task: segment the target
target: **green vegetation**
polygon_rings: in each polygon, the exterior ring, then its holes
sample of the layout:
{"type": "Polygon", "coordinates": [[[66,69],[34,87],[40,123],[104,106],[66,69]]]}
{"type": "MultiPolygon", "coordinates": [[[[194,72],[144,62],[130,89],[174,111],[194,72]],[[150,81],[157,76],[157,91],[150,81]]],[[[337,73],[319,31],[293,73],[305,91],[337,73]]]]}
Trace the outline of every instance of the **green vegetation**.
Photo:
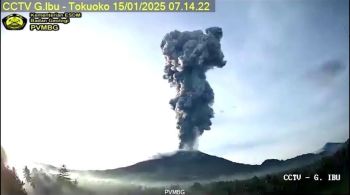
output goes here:
{"type": "Polygon", "coordinates": [[[52,195],[75,194],[90,194],[89,192],[85,191],[78,187],[78,181],[71,179],[70,172],[64,164],[58,170],[58,174],[52,174],[48,173],[42,169],[39,170],[35,168],[31,171],[26,166],[23,171],[25,180],[27,184],[31,187],[30,191],[36,195],[52,195]]]}
{"type": "Polygon", "coordinates": [[[19,178],[17,175],[15,168],[12,168],[12,169],[8,166],[6,164],[6,155],[2,147],[1,148],[1,195],[27,195],[27,192],[23,189],[24,184],[19,178]]]}
{"type": "Polygon", "coordinates": [[[1,194],[12,195],[27,195],[27,192],[23,189],[24,184],[18,177],[14,168],[10,169],[10,167],[1,165],[1,170],[1,194]]]}

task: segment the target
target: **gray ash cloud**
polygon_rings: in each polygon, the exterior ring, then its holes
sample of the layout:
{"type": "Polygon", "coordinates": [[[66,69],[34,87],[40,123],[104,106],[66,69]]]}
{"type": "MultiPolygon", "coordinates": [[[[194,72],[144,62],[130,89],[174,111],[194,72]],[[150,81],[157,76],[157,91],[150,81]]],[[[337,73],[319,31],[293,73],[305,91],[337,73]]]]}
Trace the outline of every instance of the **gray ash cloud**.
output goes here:
{"type": "Polygon", "coordinates": [[[345,70],[346,70],[346,65],[344,64],[339,60],[330,60],[322,64],[322,66],[318,69],[319,74],[328,75],[333,77],[336,76],[341,73],[345,70]]]}
{"type": "Polygon", "coordinates": [[[338,77],[342,75],[347,69],[348,65],[337,59],[332,59],[334,60],[329,60],[324,62],[313,69],[312,69],[308,71],[303,75],[305,79],[306,79],[315,83],[321,86],[325,86],[331,83],[338,77]]]}
{"type": "Polygon", "coordinates": [[[176,113],[177,123],[177,129],[180,131],[179,136],[180,140],[179,149],[193,149],[197,138],[206,130],[210,130],[211,120],[214,116],[212,105],[214,101],[214,93],[207,80],[205,75],[206,71],[215,67],[221,68],[225,66],[224,56],[221,47],[220,41],[223,35],[222,29],[218,27],[206,28],[205,33],[201,30],[193,31],[187,31],[181,32],[176,30],[166,34],[161,43],[161,48],[166,61],[165,65],[163,78],[168,80],[171,85],[176,88],[177,93],[176,97],[170,100],[170,104],[172,108],[176,113]]]}

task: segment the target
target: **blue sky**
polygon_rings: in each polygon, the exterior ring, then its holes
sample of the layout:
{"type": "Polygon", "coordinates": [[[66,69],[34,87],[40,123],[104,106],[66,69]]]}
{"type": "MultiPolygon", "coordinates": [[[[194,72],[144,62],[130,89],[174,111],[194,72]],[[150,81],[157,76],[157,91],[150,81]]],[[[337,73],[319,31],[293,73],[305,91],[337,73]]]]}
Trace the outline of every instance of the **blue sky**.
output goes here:
{"type": "Polygon", "coordinates": [[[286,159],[300,154],[317,150],[326,142],[342,142],[349,138],[349,117],[349,21],[348,1],[339,0],[281,1],[274,0],[240,1],[218,1],[215,13],[84,13],[82,19],[73,19],[69,25],[61,25],[60,32],[31,32],[27,29],[20,32],[1,31],[2,65],[1,77],[2,103],[2,144],[14,161],[37,161],[58,165],[64,163],[73,168],[90,169],[114,168],[131,164],[151,157],[156,154],[176,150],[178,143],[175,116],[167,102],[175,95],[175,89],[170,88],[166,80],[162,79],[164,61],[160,48],[160,41],[167,32],[174,30],[196,30],[214,26],[223,27],[222,49],[228,64],[224,68],[211,70],[206,74],[215,94],[213,129],[204,133],[199,140],[199,150],[237,162],[257,164],[268,158],[286,159]],[[19,46],[26,52],[20,57],[11,49],[19,46]],[[91,155],[97,159],[91,162],[91,155]]]}

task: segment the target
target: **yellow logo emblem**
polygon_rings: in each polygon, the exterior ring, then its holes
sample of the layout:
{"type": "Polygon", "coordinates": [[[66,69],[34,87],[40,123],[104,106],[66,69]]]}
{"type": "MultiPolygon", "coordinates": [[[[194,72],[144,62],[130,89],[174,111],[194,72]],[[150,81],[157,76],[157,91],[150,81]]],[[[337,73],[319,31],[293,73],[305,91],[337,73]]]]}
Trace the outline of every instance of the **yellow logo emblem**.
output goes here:
{"type": "Polygon", "coordinates": [[[18,14],[11,14],[2,19],[2,22],[4,26],[7,30],[22,30],[25,26],[27,22],[27,19],[24,17],[18,14]]]}

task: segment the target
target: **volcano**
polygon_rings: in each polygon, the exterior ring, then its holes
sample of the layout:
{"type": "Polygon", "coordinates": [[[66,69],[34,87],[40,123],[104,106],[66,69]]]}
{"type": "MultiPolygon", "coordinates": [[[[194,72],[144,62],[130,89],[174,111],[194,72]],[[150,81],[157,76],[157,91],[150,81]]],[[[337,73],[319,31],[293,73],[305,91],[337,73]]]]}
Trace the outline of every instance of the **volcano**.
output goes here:
{"type": "MultiPolygon", "coordinates": [[[[164,154],[149,160],[139,162],[130,166],[113,169],[89,171],[71,171],[79,173],[88,173],[100,178],[111,179],[118,179],[133,182],[147,181],[152,182],[182,182],[203,181],[233,179],[246,179],[255,176],[262,176],[268,174],[272,174],[299,168],[310,165],[326,156],[328,156],[341,149],[348,146],[348,141],[344,143],[339,143],[325,144],[321,149],[317,150],[323,152],[310,153],[302,154],[293,158],[284,160],[272,159],[268,159],[259,165],[253,165],[233,162],[229,160],[194,150],[190,151],[180,150],[170,154],[164,154]],[[338,147],[331,147],[331,152],[326,152],[330,145],[338,147]]],[[[46,165],[45,167],[51,170],[58,169],[52,166],[46,165]]]]}
{"type": "Polygon", "coordinates": [[[251,172],[257,170],[259,166],[257,165],[252,165],[237,163],[218,157],[214,156],[198,151],[183,151],[181,150],[169,155],[163,155],[150,160],[140,162],[130,166],[116,169],[101,171],[97,171],[95,172],[106,177],[120,177],[135,180],[143,179],[141,180],[172,181],[186,181],[202,179],[213,179],[217,177],[235,174],[242,174],[251,172]]]}
{"type": "MultiPolygon", "coordinates": [[[[180,150],[174,153],[165,155],[161,155],[153,159],[140,162],[130,166],[107,170],[99,171],[92,171],[98,176],[110,178],[121,178],[130,181],[194,181],[213,180],[229,178],[232,179],[242,179],[261,175],[270,174],[293,169],[309,165],[330,154],[326,152],[316,153],[310,153],[302,154],[293,158],[284,160],[270,159],[265,160],[261,165],[252,165],[233,162],[223,158],[211,155],[196,150],[190,151],[180,150]]],[[[332,150],[332,152],[338,150],[347,145],[347,142],[343,143],[338,143],[337,148],[332,150]]],[[[325,148],[328,144],[326,144],[321,148],[325,148]]]]}

